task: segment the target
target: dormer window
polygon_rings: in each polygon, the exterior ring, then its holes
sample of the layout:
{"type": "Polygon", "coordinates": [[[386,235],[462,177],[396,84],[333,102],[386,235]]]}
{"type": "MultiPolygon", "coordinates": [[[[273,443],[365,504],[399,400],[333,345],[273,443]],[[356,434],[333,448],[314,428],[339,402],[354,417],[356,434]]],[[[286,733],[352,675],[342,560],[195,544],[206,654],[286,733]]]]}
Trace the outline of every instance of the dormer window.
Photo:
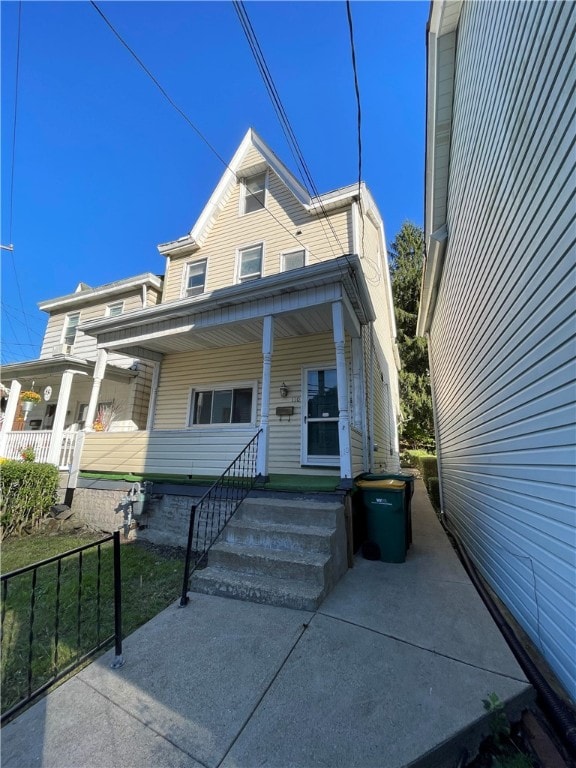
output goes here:
{"type": "Polygon", "coordinates": [[[265,207],[266,199],[266,172],[264,172],[245,179],[243,183],[242,214],[246,214],[260,210],[265,207]]]}
{"type": "Polygon", "coordinates": [[[205,287],[207,260],[203,260],[194,262],[187,265],[185,289],[185,296],[188,297],[199,295],[204,293],[205,287]]]}

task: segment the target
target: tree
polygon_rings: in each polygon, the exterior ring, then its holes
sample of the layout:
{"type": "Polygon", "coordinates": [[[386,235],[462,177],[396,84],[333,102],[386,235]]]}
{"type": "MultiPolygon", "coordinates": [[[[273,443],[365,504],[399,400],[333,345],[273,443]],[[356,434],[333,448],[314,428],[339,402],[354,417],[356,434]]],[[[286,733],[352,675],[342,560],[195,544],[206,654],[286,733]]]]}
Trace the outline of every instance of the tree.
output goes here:
{"type": "Polygon", "coordinates": [[[397,329],[397,340],[402,366],[399,376],[399,381],[402,417],[400,428],[400,438],[404,448],[432,448],[434,444],[434,429],[427,346],[426,339],[416,336],[416,329],[419,305],[421,280],[424,257],[424,231],[413,223],[405,221],[391,246],[389,254],[391,277],[397,329]]]}

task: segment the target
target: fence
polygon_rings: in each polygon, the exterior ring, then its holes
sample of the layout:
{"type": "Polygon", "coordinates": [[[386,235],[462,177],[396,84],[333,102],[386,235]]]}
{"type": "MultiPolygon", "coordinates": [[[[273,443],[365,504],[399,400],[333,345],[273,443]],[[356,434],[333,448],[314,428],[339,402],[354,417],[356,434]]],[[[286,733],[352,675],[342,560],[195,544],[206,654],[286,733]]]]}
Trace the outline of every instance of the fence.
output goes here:
{"type": "Polygon", "coordinates": [[[184,575],[180,605],[185,606],[188,601],[187,595],[190,576],[198,567],[206,562],[209,549],[215,542],[229,521],[255,484],[258,476],[256,469],[259,436],[262,430],[260,430],[229,465],[219,478],[191,509],[184,575]]]}
{"type": "Polygon", "coordinates": [[[1,619],[2,723],[14,716],[25,706],[100,650],[115,642],[114,669],[122,665],[120,534],[116,533],[95,542],[2,575],[1,580],[1,619]]]}
{"type": "MultiPolygon", "coordinates": [[[[6,440],[3,452],[6,459],[20,459],[23,450],[27,448],[33,448],[36,463],[48,463],[51,440],[55,434],[49,430],[27,430],[25,431],[11,431],[6,433],[6,440]]],[[[75,447],[79,432],[65,431],[62,436],[62,440],[60,449],[59,464],[59,469],[68,469],[71,465],[75,447]]]]}

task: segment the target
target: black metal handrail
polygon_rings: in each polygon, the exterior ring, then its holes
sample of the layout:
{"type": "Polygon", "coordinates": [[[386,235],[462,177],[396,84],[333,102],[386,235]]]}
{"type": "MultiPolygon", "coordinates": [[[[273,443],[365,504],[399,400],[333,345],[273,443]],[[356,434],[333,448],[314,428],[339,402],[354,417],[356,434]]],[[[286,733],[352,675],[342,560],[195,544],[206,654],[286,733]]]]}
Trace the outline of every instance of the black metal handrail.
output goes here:
{"type": "Polygon", "coordinates": [[[24,707],[99,651],[115,641],[114,669],[122,665],[120,536],[119,531],[97,541],[1,575],[1,632],[3,705],[8,707],[1,715],[1,723],[6,722],[24,707]],[[103,573],[102,546],[113,541],[112,584],[105,583],[107,573],[103,573]],[[108,617],[102,615],[107,605],[112,608],[108,617]],[[26,574],[31,574],[30,584],[26,574]]]}
{"type": "Polygon", "coordinates": [[[259,436],[262,431],[260,429],[252,439],[206,492],[191,508],[183,583],[180,605],[185,606],[188,602],[188,587],[190,578],[195,570],[207,560],[208,552],[220,535],[242,502],[250,492],[260,476],[256,469],[259,436]]]}

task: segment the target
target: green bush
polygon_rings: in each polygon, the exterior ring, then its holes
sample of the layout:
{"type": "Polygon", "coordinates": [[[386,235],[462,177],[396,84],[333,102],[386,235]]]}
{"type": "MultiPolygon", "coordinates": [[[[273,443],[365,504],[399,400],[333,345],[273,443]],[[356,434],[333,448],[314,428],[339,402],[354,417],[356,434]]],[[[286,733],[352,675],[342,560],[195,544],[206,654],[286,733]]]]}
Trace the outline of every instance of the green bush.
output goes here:
{"type": "Polygon", "coordinates": [[[49,509],[57,500],[57,492],[59,476],[57,468],[50,464],[39,464],[28,461],[18,461],[6,460],[1,463],[0,488],[0,539],[15,533],[20,534],[26,528],[32,526],[48,513],[49,509]]]}
{"type": "Polygon", "coordinates": [[[431,477],[438,477],[437,460],[435,455],[423,450],[409,450],[405,452],[406,460],[410,462],[407,466],[409,466],[419,469],[425,483],[431,477]]]}
{"type": "Polygon", "coordinates": [[[427,488],[430,500],[433,506],[436,511],[440,511],[441,506],[440,501],[440,496],[439,481],[438,477],[429,477],[427,483],[427,488]]]}

